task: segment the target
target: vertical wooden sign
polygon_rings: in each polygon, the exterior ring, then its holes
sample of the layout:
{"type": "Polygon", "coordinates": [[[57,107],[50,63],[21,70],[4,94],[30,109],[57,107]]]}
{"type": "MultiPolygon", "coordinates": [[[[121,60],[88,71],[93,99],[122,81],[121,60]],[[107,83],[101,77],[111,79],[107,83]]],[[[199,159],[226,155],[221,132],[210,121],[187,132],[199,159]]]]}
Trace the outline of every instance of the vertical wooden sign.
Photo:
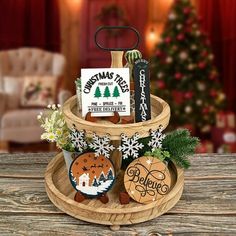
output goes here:
{"type": "Polygon", "coordinates": [[[143,59],[139,59],[134,62],[134,77],[135,97],[135,120],[136,122],[140,122],[145,121],[151,119],[150,95],[150,88],[149,67],[149,62],[143,59]]]}

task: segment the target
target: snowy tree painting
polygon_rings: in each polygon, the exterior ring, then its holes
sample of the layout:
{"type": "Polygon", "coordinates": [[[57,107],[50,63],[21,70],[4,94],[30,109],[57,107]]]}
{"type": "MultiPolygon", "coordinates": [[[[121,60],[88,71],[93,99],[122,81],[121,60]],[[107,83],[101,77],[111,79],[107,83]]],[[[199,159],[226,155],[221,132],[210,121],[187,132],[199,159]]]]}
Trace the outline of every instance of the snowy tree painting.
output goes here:
{"type": "Polygon", "coordinates": [[[108,177],[109,175],[109,179],[105,177],[105,175],[102,170],[100,177],[99,178],[98,180],[95,175],[91,185],[92,186],[87,185],[87,182],[86,182],[89,177],[89,176],[88,172],[86,175],[85,173],[81,175],[78,182],[77,181],[76,189],[81,192],[87,195],[92,196],[97,196],[109,190],[113,183],[114,179],[113,171],[110,169],[107,174],[108,177]]]}
{"type": "Polygon", "coordinates": [[[107,177],[108,180],[112,180],[114,178],[113,173],[111,167],[108,172],[107,177]]]}
{"type": "Polygon", "coordinates": [[[100,184],[101,182],[105,182],[106,180],[105,176],[103,171],[102,171],[100,176],[99,179],[100,184]]]}
{"type": "Polygon", "coordinates": [[[72,164],[70,168],[70,172],[69,173],[72,186],[78,191],[84,195],[90,197],[97,197],[102,194],[107,192],[111,188],[113,183],[115,179],[115,173],[114,168],[112,163],[109,159],[102,155],[96,156],[94,151],[89,153],[84,153],[77,157],[72,164]]]}
{"type": "Polygon", "coordinates": [[[99,182],[96,177],[95,175],[92,186],[97,187],[98,187],[100,183],[99,182]]]}

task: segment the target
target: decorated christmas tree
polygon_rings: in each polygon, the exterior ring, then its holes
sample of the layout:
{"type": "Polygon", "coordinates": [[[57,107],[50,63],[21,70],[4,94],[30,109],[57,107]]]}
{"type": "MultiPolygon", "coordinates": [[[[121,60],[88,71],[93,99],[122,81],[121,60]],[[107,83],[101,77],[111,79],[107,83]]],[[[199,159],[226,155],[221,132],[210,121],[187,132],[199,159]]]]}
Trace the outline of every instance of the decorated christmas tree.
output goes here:
{"type": "Polygon", "coordinates": [[[214,57],[211,50],[209,41],[205,33],[201,31],[196,13],[194,8],[191,4],[189,0],[175,0],[168,16],[168,19],[160,42],[155,50],[155,54],[152,59],[152,69],[151,67],[152,77],[156,80],[154,93],[165,100],[169,103],[172,111],[171,120],[170,124],[175,127],[189,125],[195,127],[198,131],[203,132],[209,131],[210,127],[214,122],[216,112],[224,106],[225,95],[222,91],[218,78],[218,73],[213,64],[214,57]]]}

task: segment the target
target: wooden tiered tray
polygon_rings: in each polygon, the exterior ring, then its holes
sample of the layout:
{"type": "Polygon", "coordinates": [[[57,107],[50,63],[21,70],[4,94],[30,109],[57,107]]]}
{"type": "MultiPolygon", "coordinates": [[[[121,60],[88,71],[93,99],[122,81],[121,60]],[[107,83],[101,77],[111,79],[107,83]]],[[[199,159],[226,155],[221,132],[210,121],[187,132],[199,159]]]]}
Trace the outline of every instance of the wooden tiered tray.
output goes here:
{"type": "MultiPolygon", "coordinates": [[[[156,217],[166,212],[176,204],[180,198],[183,190],[184,181],[183,170],[177,167],[173,163],[169,163],[169,168],[171,175],[171,191],[160,200],[144,205],[133,201],[126,205],[121,205],[119,201],[119,181],[117,181],[113,188],[108,193],[109,201],[106,205],[95,199],[86,200],[81,203],[74,201],[75,191],[70,183],[67,171],[62,154],[58,154],[48,165],[45,176],[46,186],[46,190],[49,197],[53,204],[66,213],[76,218],[94,223],[109,225],[116,227],[120,225],[130,224],[147,221],[156,217]]],[[[158,97],[151,95],[151,99],[152,119],[148,121],[130,124],[114,124],[104,120],[98,123],[92,123],[83,119],[77,109],[76,104],[76,96],[71,97],[63,106],[63,111],[68,127],[75,125],[78,130],[85,130],[87,136],[91,136],[94,132],[101,137],[109,132],[113,145],[117,147],[120,142],[120,136],[122,133],[131,136],[137,132],[140,134],[140,137],[148,137],[150,129],[156,130],[161,125],[165,127],[168,125],[170,116],[170,109],[168,104],[158,97]]],[[[116,173],[120,173],[122,157],[119,151],[115,150],[111,155],[111,159],[115,167],[116,173]]]]}

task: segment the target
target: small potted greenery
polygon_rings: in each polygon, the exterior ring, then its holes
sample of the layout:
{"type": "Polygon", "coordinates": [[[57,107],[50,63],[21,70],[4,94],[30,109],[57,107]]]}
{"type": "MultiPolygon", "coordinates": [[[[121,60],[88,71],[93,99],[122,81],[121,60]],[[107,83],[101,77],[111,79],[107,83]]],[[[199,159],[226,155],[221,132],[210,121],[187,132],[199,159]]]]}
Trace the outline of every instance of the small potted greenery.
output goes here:
{"type": "Polygon", "coordinates": [[[81,135],[84,135],[83,131],[78,132],[75,128],[70,130],[67,125],[64,119],[60,104],[57,105],[53,104],[54,105],[49,105],[45,111],[40,113],[37,117],[38,121],[40,122],[41,126],[44,130],[44,132],[41,136],[41,140],[46,140],[49,142],[54,142],[58,148],[62,150],[67,168],[69,170],[70,165],[75,157],[85,149],[87,148],[87,143],[85,140],[81,141],[81,135]]]}

